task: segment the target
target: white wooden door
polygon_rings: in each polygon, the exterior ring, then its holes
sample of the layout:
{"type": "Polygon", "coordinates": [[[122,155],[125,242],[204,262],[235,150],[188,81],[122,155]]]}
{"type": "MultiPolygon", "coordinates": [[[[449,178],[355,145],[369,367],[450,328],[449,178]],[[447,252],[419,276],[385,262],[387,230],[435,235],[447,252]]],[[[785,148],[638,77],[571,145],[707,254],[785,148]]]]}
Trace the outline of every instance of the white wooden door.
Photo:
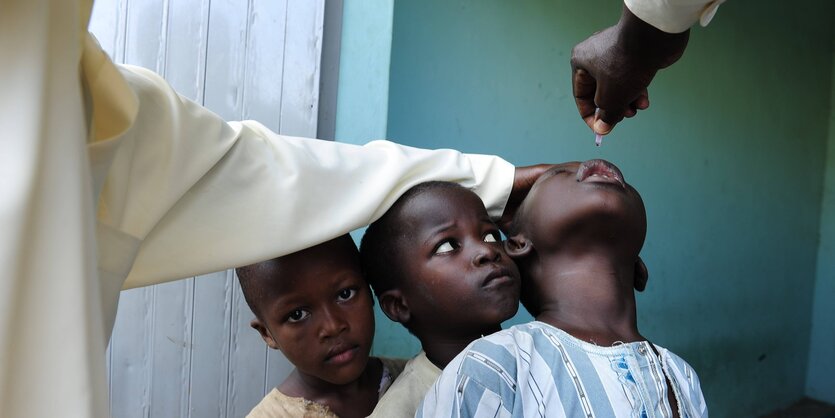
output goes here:
{"type": "MultiPolygon", "coordinates": [[[[278,133],[316,138],[324,9],[324,0],[96,0],[90,28],[115,61],[148,67],[162,75],[178,92],[202,104],[228,120],[256,119],[278,133]]],[[[112,416],[117,417],[242,417],[272,388],[278,384],[292,368],[279,352],[268,349],[248,323],[253,317],[244,300],[232,270],[123,292],[108,353],[112,416]]]]}

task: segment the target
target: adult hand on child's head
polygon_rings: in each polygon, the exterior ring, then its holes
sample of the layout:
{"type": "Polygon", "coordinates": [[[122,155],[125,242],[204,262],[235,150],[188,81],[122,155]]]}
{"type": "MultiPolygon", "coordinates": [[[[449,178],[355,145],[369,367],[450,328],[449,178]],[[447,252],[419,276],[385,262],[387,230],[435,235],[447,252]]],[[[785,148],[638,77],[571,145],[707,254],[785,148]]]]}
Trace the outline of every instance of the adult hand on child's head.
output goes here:
{"type": "Polygon", "coordinates": [[[666,33],[639,19],[624,6],[622,15],[618,24],[596,33],[573,48],[571,61],[572,69],[572,84],[576,104],[581,117],[594,132],[602,135],[607,134],[625,117],[635,116],[637,111],[650,107],[647,88],[658,70],[674,63],[681,57],[689,39],[689,30],[678,34],[666,33]]]}
{"type": "Polygon", "coordinates": [[[510,230],[514,217],[519,206],[522,202],[533,185],[541,175],[553,166],[553,164],[539,164],[536,165],[516,167],[512,189],[501,218],[498,222],[499,228],[506,233],[510,230]]]}

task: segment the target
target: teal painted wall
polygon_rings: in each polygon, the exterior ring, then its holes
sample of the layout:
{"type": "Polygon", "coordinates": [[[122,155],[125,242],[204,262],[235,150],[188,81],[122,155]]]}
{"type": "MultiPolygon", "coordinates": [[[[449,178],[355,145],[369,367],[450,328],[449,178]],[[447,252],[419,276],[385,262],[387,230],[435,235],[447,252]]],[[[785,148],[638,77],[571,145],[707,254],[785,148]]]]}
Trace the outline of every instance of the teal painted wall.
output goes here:
{"type": "Polygon", "coordinates": [[[835,102],[835,50],[833,50],[833,65],[828,140],[823,196],[821,207],[820,236],[817,264],[817,279],[815,288],[812,332],[807,379],[807,394],[812,397],[835,404],[835,106],[831,105],[835,102]]]}
{"type": "MultiPolygon", "coordinates": [[[[615,22],[620,10],[604,1],[441,1],[405,2],[354,0],[345,3],[336,134],[337,140],[359,143],[384,136],[414,146],[456,148],[472,152],[497,153],[517,164],[603,157],[618,163],[646,199],[650,223],[644,254],[651,271],[650,288],[639,299],[642,332],[688,359],[699,371],[712,416],[752,416],[787,404],[805,394],[834,403],[835,305],[835,138],[835,68],[832,51],[834,3],[827,0],[806,1],[792,6],[776,1],[758,2],[759,9],[739,0],[724,5],[710,29],[695,29],[686,55],[678,65],[659,74],[651,89],[652,108],[618,127],[599,150],[591,146],[592,136],[576,116],[570,90],[568,60],[571,47],[594,30],[615,22]]],[[[417,340],[379,314],[376,354],[410,356],[418,350],[417,340]]],[[[529,319],[522,313],[512,323],[529,319]]]]}
{"type": "MultiPolygon", "coordinates": [[[[495,0],[428,0],[396,2],[394,12],[387,137],[401,143],[430,148],[443,147],[502,155],[515,164],[605,158],[617,163],[646,199],[650,227],[643,255],[652,273],[648,290],[639,297],[639,323],[644,335],[682,355],[698,370],[713,417],[752,416],[787,404],[803,396],[807,386],[806,372],[808,358],[815,277],[822,269],[817,266],[830,97],[834,4],[831,0],[727,2],[708,29],[694,29],[690,47],[680,63],[660,73],[650,90],[652,108],[618,127],[599,150],[592,145],[593,136],[576,115],[570,88],[570,48],[593,31],[615,22],[620,12],[616,1],[536,0],[513,2],[495,0]]],[[[411,355],[417,348],[416,342],[398,327],[380,328],[376,345],[377,353],[411,355]]]]}
{"type": "Polygon", "coordinates": [[[391,56],[393,0],[352,0],[343,2],[343,19],[341,40],[335,133],[336,141],[362,144],[377,139],[384,139],[386,134],[389,88],[389,73],[391,56]]]}

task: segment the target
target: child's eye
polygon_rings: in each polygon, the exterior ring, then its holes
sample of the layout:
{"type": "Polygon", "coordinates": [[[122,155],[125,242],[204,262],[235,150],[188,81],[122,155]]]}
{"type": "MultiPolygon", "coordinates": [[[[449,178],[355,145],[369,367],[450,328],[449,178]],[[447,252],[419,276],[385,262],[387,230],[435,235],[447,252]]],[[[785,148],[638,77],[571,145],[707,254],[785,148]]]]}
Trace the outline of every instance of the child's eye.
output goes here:
{"type": "Polygon", "coordinates": [[[357,290],[353,288],[348,288],[341,290],[337,296],[337,300],[340,302],[343,302],[351,299],[357,294],[357,290]]]}
{"type": "Polygon", "coordinates": [[[293,323],[301,321],[307,318],[310,314],[305,310],[301,309],[297,309],[293,311],[287,316],[287,321],[293,323]]]}
{"type": "Polygon", "coordinates": [[[487,234],[484,237],[483,241],[489,243],[498,242],[499,240],[498,234],[495,232],[491,232],[487,234]]]}
{"type": "Polygon", "coordinates": [[[435,254],[441,254],[450,252],[454,250],[455,249],[453,241],[449,240],[447,240],[443,242],[435,249],[435,254]]]}

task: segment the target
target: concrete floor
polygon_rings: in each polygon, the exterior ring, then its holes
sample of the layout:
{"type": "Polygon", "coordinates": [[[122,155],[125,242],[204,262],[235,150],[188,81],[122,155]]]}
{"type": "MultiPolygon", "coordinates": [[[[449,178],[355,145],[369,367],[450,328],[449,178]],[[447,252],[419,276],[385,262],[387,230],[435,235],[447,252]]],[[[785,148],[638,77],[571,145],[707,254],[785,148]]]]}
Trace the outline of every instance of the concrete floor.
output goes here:
{"type": "Polygon", "coordinates": [[[835,406],[808,398],[804,398],[787,408],[764,415],[760,418],[835,418],[835,406]]]}

